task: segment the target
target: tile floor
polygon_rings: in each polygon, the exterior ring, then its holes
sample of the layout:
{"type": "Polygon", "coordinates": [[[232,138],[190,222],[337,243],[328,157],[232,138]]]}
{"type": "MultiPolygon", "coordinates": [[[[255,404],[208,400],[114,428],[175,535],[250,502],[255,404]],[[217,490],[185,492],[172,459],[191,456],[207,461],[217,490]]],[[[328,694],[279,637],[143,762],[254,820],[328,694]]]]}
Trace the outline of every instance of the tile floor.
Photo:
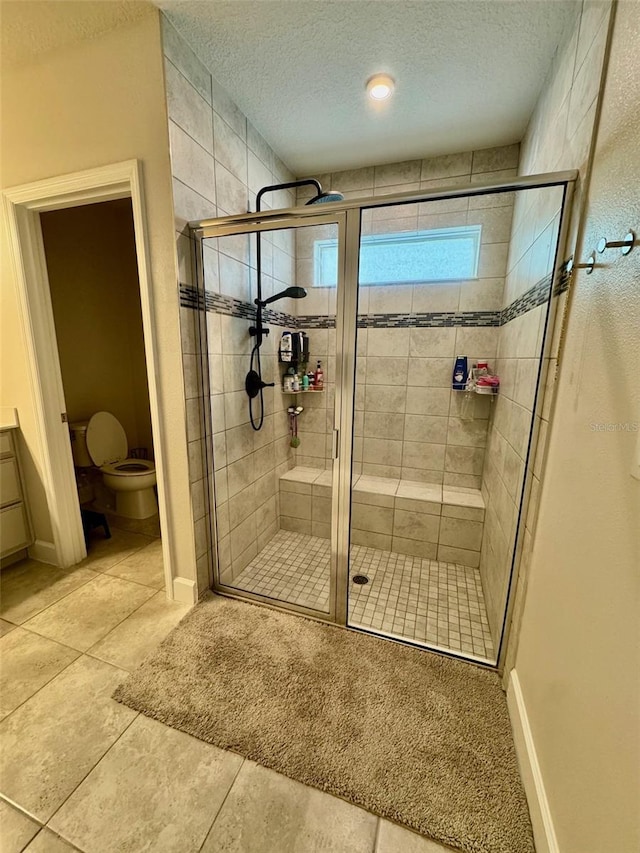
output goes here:
{"type": "Polygon", "coordinates": [[[302,853],[446,853],[447,849],[323,792],[311,788],[143,716],[109,698],[117,684],[153,649],[189,609],[166,601],[161,587],[162,558],[157,539],[113,528],[113,539],[97,542],[84,563],[67,571],[28,561],[1,570],[0,623],[0,850],[4,853],[114,853],[146,851],[157,853],[302,853]]]}
{"type": "MultiPolygon", "coordinates": [[[[361,586],[349,583],[349,623],[355,626],[488,660],[495,660],[478,569],[380,550],[363,546],[352,546],[350,575],[365,574],[370,582],[361,586]]],[[[281,530],[233,582],[236,588],[327,612],[329,608],[329,578],[330,556],[328,540],[303,534],[281,530]]]]}

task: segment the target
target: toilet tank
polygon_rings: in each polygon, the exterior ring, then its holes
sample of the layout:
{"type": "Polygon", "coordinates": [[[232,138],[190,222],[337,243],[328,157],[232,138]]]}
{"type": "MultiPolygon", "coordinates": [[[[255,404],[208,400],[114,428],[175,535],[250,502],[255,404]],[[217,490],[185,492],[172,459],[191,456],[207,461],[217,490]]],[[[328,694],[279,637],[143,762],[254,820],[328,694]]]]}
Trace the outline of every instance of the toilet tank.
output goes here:
{"type": "Polygon", "coordinates": [[[93,467],[93,462],[88,451],[86,441],[86,434],[88,421],[71,423],[69,427],[70,431],[73,460],[75,467],[93,467]]]}

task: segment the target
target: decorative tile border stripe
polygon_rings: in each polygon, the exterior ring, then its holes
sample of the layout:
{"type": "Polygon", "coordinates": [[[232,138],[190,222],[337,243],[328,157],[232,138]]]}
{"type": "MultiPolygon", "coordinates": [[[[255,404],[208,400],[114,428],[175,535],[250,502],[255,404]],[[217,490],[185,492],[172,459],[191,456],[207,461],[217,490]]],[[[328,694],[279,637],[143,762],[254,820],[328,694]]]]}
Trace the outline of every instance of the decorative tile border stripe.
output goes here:
{"type": "Polygon", "coordinates": [[[571,278],[571,274],[567,269],[568,261],[564,263],[557,276],[553,292],[553,296],[558,296],[567,290],[568,290],[571,278]]]}
{"type": "MultiPolygon", "coordinates": [[[[255,320],[256,308],[254,304],[222,294],[206,291],[203,297],[195,287],[180,283],[180,306],[194,309],[201,308],[204,300],[204,306],[207,311],[249,320],[255,320]]],[[[263,319],[269,324],[296,328],[297,318],[292,315],[266,308],[263,312],[263,319]]]]}
{"type": "Polygon", "coordinates": [[[407,314],[375,314],[359,315],[357,323],[359,328],[414,328],[437,327],[488,327],[500,325],[500,311],[495,311],[479,312],[427,312],[407,314]]]}
{"type": "MultiPolygon", "coordinates": [[[[387,328],[500,327],[548,301],[552,278],[550,273],[542,279],[503,310],[491,311],[399,313],[359,314],[357,320],[357,328],[387,328]]],[[[255,320],[255,305],[226,295],[207,291],[203,298],[194,287],[180,283],[180,306],[196,309],[204,304],[206,310],[247,320],[255,320]]],[[[336,319],[334,315],[309,314],[296,316],[265,308],[263,318],[268,324],[295,329],[310,329],[335,328],[336,319]]],[[[558,296],[569,288],[570,275],[564,266],[556,279],[552,296],[558,296]]]]}
{"type": "Polygon", "coordinates": [[[519,297],[518,297],[506,308],[501,311],[501,325],[504,325],[522,315],[548,301],[552,275],[548,275],[519,297]]]}

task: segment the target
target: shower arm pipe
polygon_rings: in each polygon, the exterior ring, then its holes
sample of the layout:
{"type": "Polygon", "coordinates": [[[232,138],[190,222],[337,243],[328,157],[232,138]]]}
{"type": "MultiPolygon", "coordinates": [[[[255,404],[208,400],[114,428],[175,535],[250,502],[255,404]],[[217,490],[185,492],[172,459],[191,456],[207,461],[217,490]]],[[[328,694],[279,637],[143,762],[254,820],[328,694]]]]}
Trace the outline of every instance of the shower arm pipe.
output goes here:
{"type": "Polygon", "coordinates": [[[263,195],[270,192],[304,186],[311,185],[315,187],[317,191],[317,195],[321,195],[323,191],[321,185],[317,179],[303,179],[264,187],[260,189],[256,196],[256,212],[261,212],[261,202],[263,195]]]}
{"type": "MultiPolygon", "coordinates": [[[[256,291],[257,297],[255,301],[256,307],[256,319],[255,332],[257,345],[261,347],[263,335],[268,334],[268,330],[265,332],[262,325],[262,310],[263,306],[262,289],[261,258],[261,236],[259,232],[256,235],[256,291]]],[[[281,190],[310,185],[315,187],[317,191],[317,195],[321,195],[323,191],[320,183],[315,179],[303,179],[264,187],[259,190],[256,196],[256,212],[260,212],[262,198],[265,194],[281,190]]]]}

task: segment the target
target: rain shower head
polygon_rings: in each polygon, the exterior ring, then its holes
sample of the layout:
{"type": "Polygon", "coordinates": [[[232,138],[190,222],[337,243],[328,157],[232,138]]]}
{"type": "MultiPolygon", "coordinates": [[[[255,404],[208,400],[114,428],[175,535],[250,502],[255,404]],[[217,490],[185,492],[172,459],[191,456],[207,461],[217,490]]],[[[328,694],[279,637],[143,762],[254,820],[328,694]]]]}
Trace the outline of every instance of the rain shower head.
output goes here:
{"type": "Polygon", "coordinates": [[[320,192],[314,197],[307,201],[306,205],[316,204],[329,202],[344,201],[344,196],[339,191],[335,190],[334,191],[320,192]]]}
{"type": "Polygon", "coordinates": [[[255,303],[261,307],[263,307],[278,300],[285,298],[291,298],[300,299],[306,297],[307,293],[305,288],[293,286],[294,287],[289,287],[282,291],[264,300],[255,299],[255,303]]]}

